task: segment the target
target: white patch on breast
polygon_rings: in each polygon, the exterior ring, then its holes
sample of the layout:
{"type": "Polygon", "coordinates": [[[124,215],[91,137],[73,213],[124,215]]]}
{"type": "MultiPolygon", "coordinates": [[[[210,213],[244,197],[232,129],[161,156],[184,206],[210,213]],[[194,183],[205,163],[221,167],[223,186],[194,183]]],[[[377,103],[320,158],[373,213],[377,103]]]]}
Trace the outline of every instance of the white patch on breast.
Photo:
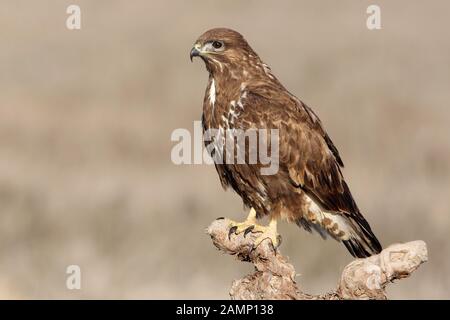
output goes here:
{"type": "Polygon", "coordinates": [[[213,79],[212,79],[209,92],[209,100],[212,107],[214,108],[214,107],[216,96],[215,80],[213,79]]]}
{"type": "Polygon", "coordinates": [[[234,128],[235,121],[239,116],[242,110],[244,110],[243,100],[247,97],[247,91],[245,91],[246,87],[246,83],[245,82],[241,84],[240,89],[240,96],[237,102],[233,99],[230,103],[230,106],[228,112],[228,119],[227,124],[232,128],[234,128]],[[239,109],[235,108],[239,106],[239,109]]]}
{"type": "Polygon", "coordinates": [[[233,99],[233,101],[231,101],[228,115],[227,124],[231,124],[233,128],[234,126],[234,121],[238,114],[237,114],[235,109],[236,107],[236,103],[233,99]]]}
{"type": "Polygon", "coordinates": [[[243,110],[244,108],[243,101],[247,96],[246,86],[247,86],[245,82],[243,82],[240,87],[241,93],[241,94],[237,103],[238,106],[243,110]]]}

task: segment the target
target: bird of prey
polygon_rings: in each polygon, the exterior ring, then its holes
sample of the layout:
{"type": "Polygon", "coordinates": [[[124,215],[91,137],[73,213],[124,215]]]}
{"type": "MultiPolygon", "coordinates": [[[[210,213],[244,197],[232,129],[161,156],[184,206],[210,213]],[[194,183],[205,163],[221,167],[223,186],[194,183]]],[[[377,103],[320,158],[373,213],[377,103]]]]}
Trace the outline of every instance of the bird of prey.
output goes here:
{"type": "Polygon", "coordinates": [[[222,130],[235,129],[278,129],[279,168],[275,174],[263,175],[260,170],[262,163],[226,163],[214,160],[221,183],[225,189],[230,186],[241,196],[245,206],[250,210],[247,218],[243,223],[233,222],[229,231],[236,234],[259,233],[255,247],[268,237],[276,249],[279,245],[281,240],[277,232],[277,219],[283,219],[294,223],[310,232],[314,230],[324,238],[328,236],[343,243],[350,253],[355,257],[367,257],[380,252],[382,247],[356,204],[342,173],[343,164],[340,154],[325,130],[321,121],[312,109],[288,91],[274,75],[269,67],[259,57],[240,33],[226,28],[216,28],[207,31],[198,38],[190,52],[190,58],[199,57],[204,61],[209,77],[203,104],[202,124],[204,132],[214,128],[222,130]],[[265,216],[271,217],[268,226],[259,225],[256,220],[265,216]]]}

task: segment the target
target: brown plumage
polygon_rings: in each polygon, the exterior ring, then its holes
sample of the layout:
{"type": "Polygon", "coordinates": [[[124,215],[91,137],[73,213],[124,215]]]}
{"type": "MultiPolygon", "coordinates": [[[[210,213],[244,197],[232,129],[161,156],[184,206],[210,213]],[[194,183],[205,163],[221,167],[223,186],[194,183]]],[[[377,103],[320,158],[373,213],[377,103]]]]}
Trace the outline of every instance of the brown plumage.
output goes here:
{"type": "Polygon", "coordinates": [[[230,164],[216,163],[216,168],[224,188],[231,186],[241,197],[246,206],[255,209],[257,218],[268,215],[273,219],[283,218],[304,228],[308,231],[315,230],[324,238],[328,235],[344,244],[353,256],[364,257],[381,252],[381,246],[357,206],[343,177],[341,170],[343,163],[337,149],[326,132],[318,116],[305,104],[285,89],[267,66],[252,49],[242,35],[235,31],[224,28],[218,28],[207,31],[200,36],[191,52],[191,58],[198,55],[205,63],[210,76],[203,104],[203,126],[205,131],[212,128],[224,130],[231,129],[279,129],[279,170],[274,175],[262,175],[260,169],[264,166],[260,163],[230,164]]]}

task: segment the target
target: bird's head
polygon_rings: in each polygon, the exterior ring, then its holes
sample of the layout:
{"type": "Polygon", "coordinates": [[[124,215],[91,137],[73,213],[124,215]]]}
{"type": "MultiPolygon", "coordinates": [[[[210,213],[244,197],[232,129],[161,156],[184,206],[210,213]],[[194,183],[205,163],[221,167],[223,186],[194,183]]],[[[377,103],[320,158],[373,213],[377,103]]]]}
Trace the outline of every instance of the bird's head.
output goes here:
{"type": "Polygon", "coordinates": [[[231,69],[244,61],[248,61],[257,58],[257,56],[241,34],[233,30],[225,28],[216,28],[207,31],[198,38],[193,47],[190,53],[191,62],[194,57],[200,57],[205,62],[207,69],[211,72],[218,71],[216,70],[224,71],[224,69],[231,69]]]}

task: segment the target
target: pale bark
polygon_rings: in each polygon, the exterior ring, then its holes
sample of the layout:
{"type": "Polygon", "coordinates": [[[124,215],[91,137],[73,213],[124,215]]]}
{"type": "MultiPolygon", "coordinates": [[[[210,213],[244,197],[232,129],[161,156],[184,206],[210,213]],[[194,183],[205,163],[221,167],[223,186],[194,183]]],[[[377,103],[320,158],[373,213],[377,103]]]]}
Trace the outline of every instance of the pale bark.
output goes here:
{"type": "Polygon", "coordinates": [[[222,218],[214,221],[208,228],[207,232],[211,237],[214,245],[220,250],[231,255],[235,255],[239,260],[253,263],[255,267],[254,273],[233,281],[230,293],[231,299],[290,299],[294,300],[329,299],[387,299],[385,289],[386,285],[397,279],[409,277],[422,263],[427,261],[427,248],[425,242],[419,240],[406,243],[390,245],[379,254],[363,259],[356,259],[346,266],[343,271],[336,290],[322,295],[311,295],[301,291],[296,281],[296,272],[293,265],[289,263],[287,258],[281,255],[279,247],[275,252],[269,240],[264,240],[257,248],[253,248],[254,241],[258,234],[249,233],[244,237],[243,233],[237,235],[233,234],[229,235],[230,220],[222,218]]]}

